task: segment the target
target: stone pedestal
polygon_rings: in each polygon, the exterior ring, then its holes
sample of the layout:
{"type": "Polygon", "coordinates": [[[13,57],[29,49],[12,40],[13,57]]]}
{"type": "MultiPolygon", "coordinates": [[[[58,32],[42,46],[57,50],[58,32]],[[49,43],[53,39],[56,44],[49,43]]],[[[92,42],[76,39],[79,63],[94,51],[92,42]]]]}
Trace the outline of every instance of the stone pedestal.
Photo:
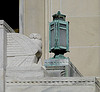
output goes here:
{"type": "Polygon", "coordinates": [[[54,77],[49,77],[47,78],[37,78],[33,79],[35,78],[28,80],[23,80],[23,79],[19,81],[7,81],[7,91],[5,92],[33,92],[31,91],[38,92],[100,92],[100,84],[96,78],[94,77],[58,77],[60,78],[54,77]]]}
{"type": "Polygon", "coordinates": [[[45,70],[45,77],[79,77],[83,75],[78,71],[78,70],[71,62],[69,58],[68,57],[64,59],[58,59],[52,58],[54,59],[49,59],[45,60],[44,66],[46,67],[45,70]]]}

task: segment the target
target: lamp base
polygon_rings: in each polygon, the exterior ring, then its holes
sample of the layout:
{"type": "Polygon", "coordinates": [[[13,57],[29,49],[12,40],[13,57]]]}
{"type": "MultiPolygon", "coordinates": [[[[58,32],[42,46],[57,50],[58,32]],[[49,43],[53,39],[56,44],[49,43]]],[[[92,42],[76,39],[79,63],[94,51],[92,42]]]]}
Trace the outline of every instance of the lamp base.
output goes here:
{"type": "Polygon", "coordinates": [[[77,69],[70,61],[69,57],[58,58],[63,56],[59,56],[55,58],[52,58],[45,60],[44,65],[46,69],[45,72],[45,77],[81,77],[82,75],[77,69]]]}

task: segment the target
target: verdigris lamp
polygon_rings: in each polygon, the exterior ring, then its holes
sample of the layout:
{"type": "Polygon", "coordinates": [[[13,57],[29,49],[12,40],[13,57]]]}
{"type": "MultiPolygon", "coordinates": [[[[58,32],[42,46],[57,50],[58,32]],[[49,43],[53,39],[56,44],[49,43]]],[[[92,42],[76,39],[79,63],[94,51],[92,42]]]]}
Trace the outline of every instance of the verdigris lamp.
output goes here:
{"type": "Polygon", "coordinates": [[[64,52],[65,53],[69,51],[69,22],[67,21],[65,21],[66,15],[61,14],[59,10],[58,13],[53,15],[53,20],[49,25],[49,51],[55,53],[54,59],[55,58],[65,58],[64,56],[64,52]]]}
{"type": "Polygon", "coordinates": [[[64,54],[64,53],[69,52],[69,22],[67,21],[65,21],[66,15],[61,14],[59,10],[58,13],[53,15],[52,18],[53,16],[53,20],[49,25],[49,51],[50,53],[54,53],[55,55],[53,57],[46,60],[45,59],[44,65],[46,69],[45,74],[45,76],[54,77],[75,77],[82,76],[78,70],[76,68],[70,61],[69,57],[65,57],[64,54]]]}

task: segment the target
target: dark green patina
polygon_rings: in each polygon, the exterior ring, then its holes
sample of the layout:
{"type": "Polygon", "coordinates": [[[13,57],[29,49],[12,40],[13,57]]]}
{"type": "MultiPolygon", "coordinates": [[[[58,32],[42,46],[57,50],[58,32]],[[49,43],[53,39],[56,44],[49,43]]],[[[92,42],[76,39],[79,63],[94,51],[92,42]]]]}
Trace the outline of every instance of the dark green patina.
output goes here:
{"type": "Polygon", "coordinates": [[[49,50],[51,54],[51,52],[55,53],[54,57],[52,58],[65,58],[64,55],[64,53],[69,52],[69,21],[65,21],[66,17],[66,15],[61,14],[59,10],[58,13],[53,15],[52,18],[53,16],[53,20],[49,25],[49,50]]]}

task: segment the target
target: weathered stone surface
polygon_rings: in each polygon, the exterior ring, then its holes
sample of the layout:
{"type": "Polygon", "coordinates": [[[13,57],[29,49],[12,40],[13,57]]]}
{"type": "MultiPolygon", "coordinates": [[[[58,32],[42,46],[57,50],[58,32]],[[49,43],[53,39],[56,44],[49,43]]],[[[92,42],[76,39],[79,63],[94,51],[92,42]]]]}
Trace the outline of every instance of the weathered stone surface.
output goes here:
{"type": "MultiPolygon", "coordinates": [[[[1,51],[0,56],[0,92],[5,92],[6,89],[6,92],[33,92],[31,91],[38,92],[76,92],[100,92],[100,84],[96,78],[94,77],[44,77],[43,71],[40,64],[37,63],[39,63],[39,59],[41,56],[41,41],[40,37],[38,40],[38,35],[34,34],[31,35],[30,38],[27,37],[23,35],[15,33],[7,33],[7,53],[8,51],[7,55],[6,54],[6,32],[12,32],[8,30],[7,29],[1,22],[0,29],[0,53],[1,51]],[[5,85],[5,70],[7,69],[6,77],[6,88],[5,85]],[[7,56],[7,68],[6,67],[6,56],[7,56]]],[[[67,64],[72,67],[73,66],[69,61],[67,64]]],[[[73,68],[75,69],[74,66],[73,68]]]]}
{"type": "Polygon", "coordinates": [[[35,78],[29,80],[25,80],[23,79],[19,81],[7,81],[7,92],[24,92],[22,91],[27,92],[33,92],[31,91],[38,92],[100,92],[100,84],[99,84],[97,79],[94,77],[66,77],[68,78],[64,77],[59,77],[61,78],[53,77],[49,78],[51,77],[47,78],[37,78],[33,79],[35,78]]]}
{"type": "Polygon", "coordinates": [[[4,30],[8,33],[15,33],[15,32],[4,20],[0,20],[0,28],[2,29],[6,29],[4,30]]]}
{"type": "Polygon", "coordinates": [[[7,55],[8,57],[13,56],[23,56],[30,55],[34,55],[39,52],[41,53],[41,47],[42,46],[38,45],[38,41],[41,42],[41,40],[37,38],[38,39],[35,39],[33,38],[34,41],[31,41],[33,40],[28,37],[24,35],[17,33],[7,33],[7,55]]]}
{"type": "Polygon", "coordinates": [[[7,46],[7,36],[6,38],[7,33],[9,30],[7,27],[6,23],[2,20],[0,20],[0,92],[5,92],[5,76],[6,70],[7,60],[6,56],[7,58],[7,52],[6,54],[7,50],[6,48],[7,46]]]}
{"type": "Polygon", "coordinates": [[[46,69],[45,73],[45,77],[81,77],[82,75],[78,70],[71,62],[69,58],[68,57],[64,59],[57,59],[53,58],[52,60],[51,58],[46,60],[45,61],[44,65],[45,67],[45,71],[46,69]]]}
{"type": "MultiPolygon", "coordinates": [[[[38,61],[41,56],[41,38],[37,39],[38,37],[38,35],[33,35],[35,34],[30,35],[31,40],[27,37],[23,35],[14,33],[9,33],[7,34],[8,38],[8,45],[7,52],[10,52],[8,53],[7,54],[7,65],[6,82],[6,92],[33,92],[31,91],[40,92],[71,92],[100,92],[100,85],[96,78],[94,77],[58,77],[53,77],[47,76],[49,77],[44,77],[44,75],[43,71],[49,72],[47,70],[42,67],[42,69],[40,64],[38,64],[38,61]],[[16,51],[15,49],[16,46],[16,51]],[[26,45],[26,49],[25,47],[26,45]],[[45,70],[42,70],[43,69],[45,70]]],[[[60,64],[60,61],[62,66],[68,65],[69,69],[68,67],[69,71],[71,68],[75,70],[77,73],[76,69],[77,70],[74,66],[69,60],[64,60],[62,63],[60,59],[59,62],[60,64]]],[[[70,73],[74,74],[75,72],[71,73],[73,72],[68,71],[68,73],[70,73]]],[[[59,68],[59,65],[58,66],[59,68]]]]}
{"type": "Polygon", "coordinates": [[[31,78],[43,77],[44,76],[43,71],[41,67],[41,65],[39,61],[40,58],[42,53],[42,48],[41,44],[42,44],[40,35],[38,34],[32,34],[31,33],[30,38],[24,35],[17,33],[7,33],[7,66],[6,79],[15,80],[15,81],[17,80],[31,78]]]}

